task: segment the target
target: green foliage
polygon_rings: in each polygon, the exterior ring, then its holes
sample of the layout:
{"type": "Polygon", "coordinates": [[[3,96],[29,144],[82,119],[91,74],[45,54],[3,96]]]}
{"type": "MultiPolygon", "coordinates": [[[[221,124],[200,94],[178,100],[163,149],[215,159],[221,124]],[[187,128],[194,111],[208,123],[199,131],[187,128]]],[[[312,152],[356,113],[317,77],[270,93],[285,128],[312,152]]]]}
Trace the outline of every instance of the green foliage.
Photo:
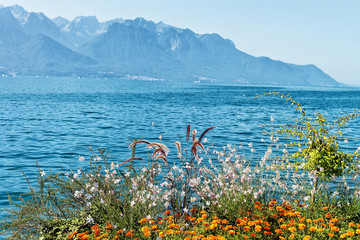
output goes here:
{"type": "Polygon", "coordinates": [[[84,170],[80,169],[76,172],[42,175],[40,167],[36,189],[29,184],[30,192],[14,199],[9,197],[12,208],[8,210],[10,215],[5,219],[0,220],[2,229],[7,231],[13,239],[38,239],[40,235],[42,239],[63,239],[64,235],[71,233],[72,231],[89,230],[94,222],[102,226],[108,223],[116,223],[126,228],[133,228],[144,215],[154,215],[158,210],[158,204],[151,199],[146,199],[142,201],[136,201],[140,193],[151,196],[148,185],[155,182],[156,172],[152,167],[156,167],[156,164],[147,167],[145,172],[131,166],[129,172],[119,169],[113,164],[108,164],[109,154],[103,149],[98,149],[97,153],[90,148],[93,155],[89,162],[89,167],[84,170]],[[137,179],[137,188],[133,191],[134,187],[132,179],[137,179]]]}
{"type": "Polygon", "coordinates": [[[327,121],[323,114],[317,113],[315,117],[308,117],[304,108],[289,95],[285,95],[278,92],[270,92],[256,97],[271,96],[269,95],[279,96],[295,106],[296,111],[301,115],[297,120],[296,119],[294,124],[286,125],[280,125],[277,130],[273,132],[278,134],[287,136],[294,141],[287,145],[290,147],[299,147],[301,150],[290,155],[290,158],[301,161],[296,161],[295,165],[309,171],[316,173],[316,176],[327,180],[334,176],[341,176],[352,173],[357,167],[359,154],[358,151],[350,152],[343,152],[339,145],[339,140],[344,139],[342,136],[341,128],[345,127],[349,120],[353,119],[359,116],[360,111],[356,110],[352,113],[339,117],[332,123],[327,121]]]}

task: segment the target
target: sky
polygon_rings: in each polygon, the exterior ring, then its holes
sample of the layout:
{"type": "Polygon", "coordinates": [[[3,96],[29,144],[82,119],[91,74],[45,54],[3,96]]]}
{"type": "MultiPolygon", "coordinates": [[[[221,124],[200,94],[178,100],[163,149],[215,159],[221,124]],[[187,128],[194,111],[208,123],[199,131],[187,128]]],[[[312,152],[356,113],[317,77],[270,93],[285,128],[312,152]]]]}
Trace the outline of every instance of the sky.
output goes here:
{"type": "Polygon", "coordinates": [[[348,84],[360,85],[360,0],[354,0],[217,0],[77,0],[0,0],[2,6],[20,5],[30,12],[42,12],[50,18],[60,16],[72,20],[77,16],[97,16],[100,22],[115,18],[132,19],[140,17],[157,22],[162,21],[167,24],[182,28],[188,28],[197,33],[219,33],[222,37],[232,40],[239,50],[255,56],[266,56],[276,60],[302,65],[307,64],[313,64],[317,66],[336,80],[348,84]]]}

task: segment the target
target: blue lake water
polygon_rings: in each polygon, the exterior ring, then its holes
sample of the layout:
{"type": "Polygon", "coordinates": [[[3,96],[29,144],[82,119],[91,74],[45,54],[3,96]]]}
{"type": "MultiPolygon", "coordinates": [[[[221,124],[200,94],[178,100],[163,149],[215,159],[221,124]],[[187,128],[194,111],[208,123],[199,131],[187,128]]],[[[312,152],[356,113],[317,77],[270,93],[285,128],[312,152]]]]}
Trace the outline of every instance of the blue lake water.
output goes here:
{"type": "MultiPolygon", "coordinates": [[[[275,122],[284,123],[286,119],[295,116],[294,108],[279,98],[268,97],[255,100],[255,95],[270,91],[277,91],[290,94],[311,113],[320,112],[330,116],[339,116],[360,107],[360,88],[290,87],[243,86],[165,82],[134,81],[114,79],[41,78],[29,77],[1,77],[0,85],[0,208],[8,207],[7,194],[17,194],[29,191],[21,171],[22,169],[32,183],[38,172],[36,161],[45,172],[75,169],[85,164],[78,161],[79,155],[89,156],[88,145],[111,149],[114,161],[120,162],[130,157],[129,138],[144,138],[149,140],[158,141],[161,134],[163,143],[170,145],[180,136],[184,139],[187,125],[191,124],[199,133],[211,126],[218,126],[215,130],[210,131],[206,137],[217,146],[222,146],[228,143],[236,144],[243,143],[245,147],[251,141],[259,157],[265,150],[265,146],[261,141],[264,136],[260,125],[269,123],[270,116],[275,117],[275,122]]],[[[360,137],[360,121],[356,118],[344,132],[347,136],[360,137]]],[[[349,142],[348,147],[350,151],[360,145],[358,140],[349,142]]]]}

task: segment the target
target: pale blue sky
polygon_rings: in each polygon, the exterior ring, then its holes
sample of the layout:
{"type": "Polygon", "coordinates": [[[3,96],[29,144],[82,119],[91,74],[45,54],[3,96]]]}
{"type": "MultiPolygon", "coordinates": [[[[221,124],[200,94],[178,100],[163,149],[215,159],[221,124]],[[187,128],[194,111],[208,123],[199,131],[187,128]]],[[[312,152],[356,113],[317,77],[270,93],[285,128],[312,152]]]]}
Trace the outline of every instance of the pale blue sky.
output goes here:
{"type": "Polygon", "coordinates": [[[77,16],[96,15],[100,21],[120,17],[126,19],[140,17],[157,22],[161,21],[182,28],[189,28],[198,33],[218,33],[225,38],[231,39],[238,49],[255,56],[267,56],[274,59],[297,64],[315,64],[335,79],[341,82],[360,85],[360,0],[222,0],[102,0],[1,0],[0,4],[7,6],[17,4],[23,6],[27,11],[43,12],[50,18],[61,16],[71,20],[77,16]]]}

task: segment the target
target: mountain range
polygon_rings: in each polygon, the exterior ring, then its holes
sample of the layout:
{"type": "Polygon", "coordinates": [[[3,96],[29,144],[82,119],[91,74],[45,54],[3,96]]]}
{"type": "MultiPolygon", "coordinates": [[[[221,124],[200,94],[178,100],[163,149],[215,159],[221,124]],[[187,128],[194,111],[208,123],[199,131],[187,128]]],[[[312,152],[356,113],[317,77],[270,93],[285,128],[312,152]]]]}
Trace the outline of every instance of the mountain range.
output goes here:
{"type": "Polygon", "coordinates": [[[132,20],[125,20],[120,18],[100,23],[95,16],[80,16],[71,21],[61,17],[51,19],[42,13],[28,12],[19,5],[7,7],[0,7],[0,74],[68,76],[101,77],[131,78],[136,79],[221,82],[232,82],[246,84],[305,85],[340,86],[342,85],[314,65],[297,65],[273,60],[267,57],[255,57],[238,50],[232,41],[224,38],[217,34],[198,34],[188,29],[183,29],[168,25],[162,22],[156,23],[140,18],[132,20]]]}

